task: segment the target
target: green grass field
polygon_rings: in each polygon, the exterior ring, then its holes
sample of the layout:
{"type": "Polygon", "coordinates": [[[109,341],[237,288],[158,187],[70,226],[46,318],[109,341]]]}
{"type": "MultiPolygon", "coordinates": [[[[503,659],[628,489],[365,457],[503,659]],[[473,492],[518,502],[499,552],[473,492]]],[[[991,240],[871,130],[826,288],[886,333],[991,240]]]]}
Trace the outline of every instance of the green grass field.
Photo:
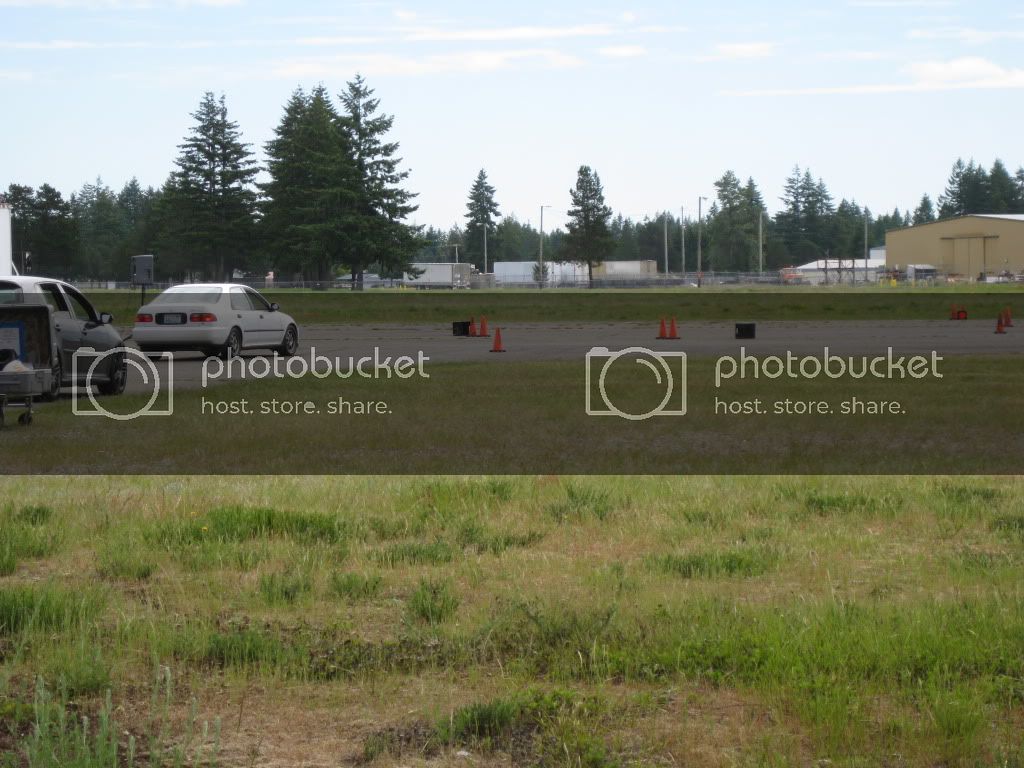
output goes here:
{"type": "Polygon", "coordinates": [[[448,765],[965,765],[1018,766],[1024,763],[1024,485],[1015,479],[587,478],[536,476],[501,478],[7,478],[0,486],[0,765],[448,765]]]}
{"type": "MultiPolygon", "coordinates": [[[[993,317],[1024,290],[1021,284],[967,286],[963,285],[913,288],[813,288],[749,288],[649,290],[441,291],[265,291],[265,295],[302,323],[440,323],[482,315],[504,322],[590,321],[594,322],[649,321],[663,315],[676,315],[681,319],[719,320],[742,319],[941,319],[949,315],[950,302],[966,303],[974,316],[993,317]]],[[[92,292],[89,297],[100,310],[113,313],[118,324],[131,325],[139,305],[139,292],[121,291],[92,292]]]]}

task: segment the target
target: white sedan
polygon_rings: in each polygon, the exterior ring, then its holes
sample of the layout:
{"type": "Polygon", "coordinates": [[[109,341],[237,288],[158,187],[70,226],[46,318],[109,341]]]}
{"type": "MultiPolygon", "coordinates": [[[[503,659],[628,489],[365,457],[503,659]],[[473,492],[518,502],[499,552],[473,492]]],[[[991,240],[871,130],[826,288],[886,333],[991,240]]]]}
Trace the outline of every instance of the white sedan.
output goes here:
{"type": "Polygon", "coordinates": [[[236,284],[189,284],[170,288],[139,309],[134,322],[133,339],[143,352],[161,352],[185,350],[196,350],[212,356],[233,357],[248,349],[268,349],[285,356],[294,356],[298,347],[298,326],[293,319],[250,287],[236,284]]]}

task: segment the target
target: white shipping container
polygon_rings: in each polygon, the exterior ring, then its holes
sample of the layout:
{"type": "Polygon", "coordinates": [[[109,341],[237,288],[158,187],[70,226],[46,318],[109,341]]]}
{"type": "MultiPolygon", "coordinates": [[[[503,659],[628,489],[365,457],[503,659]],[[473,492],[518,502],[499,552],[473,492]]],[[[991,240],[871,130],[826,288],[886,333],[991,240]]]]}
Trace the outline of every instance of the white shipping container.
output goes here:
{"type": "Polygon", "coordinates": [[[10,276],[14,274],[13,259],[11,209],[5,201],[0,200],[0,276],[10,276]]]}
{"type": "Polygon", "coordinates": [[[421,288],[469,288],[472,269],[471,265],[467,263],[420,263],[413,266],[422,273],[417,276],[413,276],[408,273],[404,274],[404,283],[410,286],[421,288]]]}

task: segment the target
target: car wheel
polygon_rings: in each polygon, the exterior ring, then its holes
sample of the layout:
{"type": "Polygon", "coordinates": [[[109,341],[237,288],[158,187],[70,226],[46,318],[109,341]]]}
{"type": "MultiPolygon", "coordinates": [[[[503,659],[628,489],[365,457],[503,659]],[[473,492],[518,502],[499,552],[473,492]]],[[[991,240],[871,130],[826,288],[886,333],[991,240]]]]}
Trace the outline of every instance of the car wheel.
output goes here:
{"type": "Polygon", "coordinates": [[[127,379],[127,359],[124,353],[121,352],[111,356],[111,366],[108,380],[97,385],[98,390],[101,395],[108,396],[117,396],[123,394],[126,387],[127,379]]]}
{"type": "Polygon", "coordinates": [[[226,360],[240,355],[242,348],[242,333],[237,327],[233,327],[229,335],[226,342],[220,353],[221,358],[226,360]]]}
{"type": "Polygon", "coordinates": [[[280,356],[290,357],[295,355],[298,349],[298,335],[297,328],[293,325],[289,325],[285,333],[282,344],[276,350],[280,356]]]}
{"type": "Polygon", "coordinates": [[[39,397],[43,402],[50,402],[55,401],[59,397],[62,385],[62,364],[59,357],[55,360],[52,370],[52,381],[50,390],[39,397]]]}

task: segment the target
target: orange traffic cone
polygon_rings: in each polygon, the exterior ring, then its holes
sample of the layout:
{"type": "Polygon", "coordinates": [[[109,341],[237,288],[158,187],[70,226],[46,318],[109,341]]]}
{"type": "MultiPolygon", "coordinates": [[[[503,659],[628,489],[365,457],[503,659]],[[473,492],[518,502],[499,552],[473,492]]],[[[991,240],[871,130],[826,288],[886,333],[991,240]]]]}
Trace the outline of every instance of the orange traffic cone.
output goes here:
{"type": "Polygon", "coordinates": [[[493,346],[490,352],[495,353],[502,353],[506,351],[503,346],[500,326],[495,329],[493,346]]]}
{"type": "Polygon", "coordinates": [[[1004,334],[1006,333],[1003,320],[1003,315],[1004,314],[1000,313],[997,320],[997,324],[995,332],[997,334],[1004,334]]]}
{"type": "Polygon", "coordinates": [[[670,321],[668,339],[674,340],[678,340],[680,338],[678,333],[676,319],[673,315],[670,321]]]}
{"type": "Polygon", "coordinates": [[[471,317],[469,326],[468,335],[471,337],[475,337],[478,335],[475,320],[473,317],[471,317]]]}
{"type": "Polygon", "coordinates": [[[1008,328],[1013,326],[1011,309],[1008,305],[1004,310],[1004,326],[1008,328]]]}
{"type": "Polygon", "coordinates": [[[478,336],[481,337],[490,337],[487,320],[486,316],[482,316],[481,319],[478,336]]]}
{"type": "Polygon", "coordinates": [[[659,333],[658,334],[657,339],[662,340],[667,339],[668,337],[666,326],[666,322],[663,316],[660,321],[659,333]]]}

